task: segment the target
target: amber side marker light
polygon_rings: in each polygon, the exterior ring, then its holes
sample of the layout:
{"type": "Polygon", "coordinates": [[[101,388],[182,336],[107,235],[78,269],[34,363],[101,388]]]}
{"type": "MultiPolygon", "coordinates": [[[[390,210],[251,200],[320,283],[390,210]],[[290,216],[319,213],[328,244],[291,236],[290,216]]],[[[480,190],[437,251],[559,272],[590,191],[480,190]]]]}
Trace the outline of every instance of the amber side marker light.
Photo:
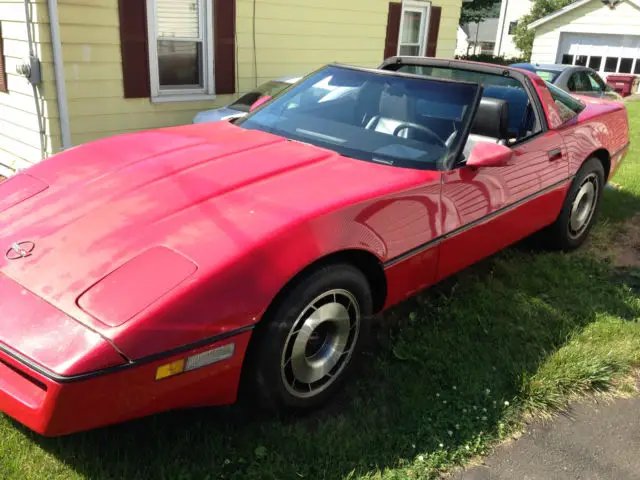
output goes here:
{"type": "Polygon", "coordinates": [[[161,366],[157,368],[155,380],[160,380],[216,363],[232,357],[235,351],[235,343],[231,343],[226,345],[202,352],[184,359],[180,359],[161,366]]]}

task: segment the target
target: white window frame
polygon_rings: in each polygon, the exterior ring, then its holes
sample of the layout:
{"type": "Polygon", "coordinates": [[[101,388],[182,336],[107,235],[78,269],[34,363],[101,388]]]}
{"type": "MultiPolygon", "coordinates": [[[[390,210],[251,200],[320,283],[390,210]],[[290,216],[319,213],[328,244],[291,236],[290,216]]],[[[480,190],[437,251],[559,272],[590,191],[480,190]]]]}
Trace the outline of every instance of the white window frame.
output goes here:
{"type": "Polygon", "coordinates": [[[215,99],[214,50],[213,0],[193,0],[199,4],[199,24],[200,38],[191,40],[203,42],[203,88],[182,88],[161,89],[159,81],[159,70],[157,40],[156,0],[146,0],[147,14],[148,41],[151,101],[155,103],[182,101],[194,101],[215,99]]]}
{"type": "Polygon", "coordinates": [[[405,12],[416,12],[421,14],[421,20],[419,36],[419,51],[418,56],[425,56],[426,52],[428,30],[430,24],[431,2],[420,1],[416,0],[403,0],[402,5],[398,40],[397,55],[401,55],[400,52],[401,47],[407,45],[412,46],[416,46],[416,44],[410,44],[402,43],[402,35],[404,27],[405,12]]]}

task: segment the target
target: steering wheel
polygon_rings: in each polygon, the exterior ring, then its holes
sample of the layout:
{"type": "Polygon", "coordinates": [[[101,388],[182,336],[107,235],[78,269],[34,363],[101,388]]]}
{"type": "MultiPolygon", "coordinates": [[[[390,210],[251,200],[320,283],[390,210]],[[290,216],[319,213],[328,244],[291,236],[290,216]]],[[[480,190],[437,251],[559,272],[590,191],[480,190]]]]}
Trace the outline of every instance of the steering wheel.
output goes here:
{"type": "Polygon", "coordinates": [[[446,143],[434,132],[430,129],[422,125],[411,122],[401,122],[394,130],[393,135],[397,136],[400,131],[406,129],[414,129],[422,131],[426,133],[438,143],[442,148],[447,148],[446,143]]]}

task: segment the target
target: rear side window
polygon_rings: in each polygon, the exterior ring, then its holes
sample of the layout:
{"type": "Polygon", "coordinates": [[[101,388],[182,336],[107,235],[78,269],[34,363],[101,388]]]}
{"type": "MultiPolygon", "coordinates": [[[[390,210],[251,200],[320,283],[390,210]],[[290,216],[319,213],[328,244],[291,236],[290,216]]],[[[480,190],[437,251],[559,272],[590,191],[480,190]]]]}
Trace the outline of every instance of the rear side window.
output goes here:
{"type": "Polygon", "coordinates": [[[591,83],[587,75],[584,71],[573,73],[568,83],[568,90],[575,92],[586,92],[591,91],[591,83]]]}
{"type": "Polygon", "coordinates": [[[559,110],[563,121],[563,123],[569,121],[580,113],[585,107],[585,105],[577,99],[552,84],[545,82],[555,103],[559,110]]]}
{"type": "Polygon", "coordinates": [[[554,82],[557,77],[558,77],[559,73],[560,72],[556,72],[548,70],[535,70],[535,73],[539,76],[544,80],[550,82],[554,82]]]}
{"type": "Polygon", "coordinates": [[[592,89],[592,91],[598,92],[602,92],[606,90],[606,86],[605,84],[599,76],[594,72],[587,72],[592,89]]]}

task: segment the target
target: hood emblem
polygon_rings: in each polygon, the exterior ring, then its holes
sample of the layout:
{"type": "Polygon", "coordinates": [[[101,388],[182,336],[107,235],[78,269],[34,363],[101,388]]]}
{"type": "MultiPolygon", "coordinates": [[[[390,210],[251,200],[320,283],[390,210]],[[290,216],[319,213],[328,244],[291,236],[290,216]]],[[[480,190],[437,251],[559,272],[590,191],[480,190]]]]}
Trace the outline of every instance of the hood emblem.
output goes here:
{"type": "Polygon", "coordinates": [[[35,246],[34,242],[28,241],[14,243],[5,254],[6,259],[11,260],[15,260],[31,256],[35,246]]]}

